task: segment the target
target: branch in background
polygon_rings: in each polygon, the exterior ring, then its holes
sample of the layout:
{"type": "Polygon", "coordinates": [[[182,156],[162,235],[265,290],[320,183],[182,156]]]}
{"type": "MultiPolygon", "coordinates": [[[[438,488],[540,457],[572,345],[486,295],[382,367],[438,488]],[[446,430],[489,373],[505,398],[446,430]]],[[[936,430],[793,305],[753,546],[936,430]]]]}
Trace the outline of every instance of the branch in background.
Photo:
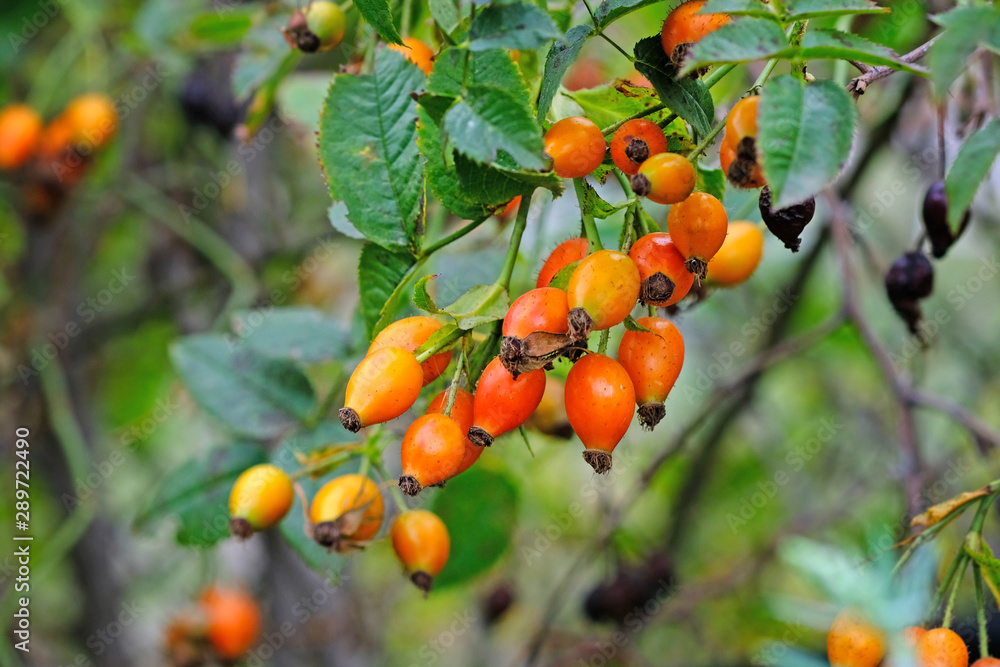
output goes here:
{"type": "MultiPolygon", "coordinates": [[[[863,74],[854,78],[847,85],[848,92],[852,93],[856,98],[864,94],[869,84],[892,75],[900,70],[887,66],[870,67],[851,61],[863,74]]],[[[901,62],[911,64],[923,58],[936,39],[934,38],[899,58],[901,62]]]]}

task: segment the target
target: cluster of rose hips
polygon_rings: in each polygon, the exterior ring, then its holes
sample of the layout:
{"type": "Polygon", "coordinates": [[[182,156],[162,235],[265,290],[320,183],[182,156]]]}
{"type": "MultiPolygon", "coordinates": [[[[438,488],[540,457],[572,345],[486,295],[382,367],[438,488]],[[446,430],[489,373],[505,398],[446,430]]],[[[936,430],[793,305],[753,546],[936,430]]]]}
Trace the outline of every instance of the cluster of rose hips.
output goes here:
{"type": "Polygon", "coordinates": [[[203,591],[196,603],[174,618],[165,631],[165,651],[173,667],[198,667],[209,664],[233,664],[243,658],[258,640],[262,624],[260,608],[249,593],[242,589],[214,585],[203,591]]]}
{"type": "MultiPolygon", "coordinates": [[[[860,611],[848,608],[838,613],[827,636],[827,650],[830,663],[835,667],[878,667],[886,656],[886,633],[868,621],[860,611]]],[[[912,626],[903,630],[903,638],[915,655],[918,667],[969,667],[969,654],[966,644],[958,634],[948,628],[940,627],[928,630],[922,627],[912,626]]],[[[984,656],[972,664],[972,667],[1000,667],[1000,659],[984,656]]]]}
{"type": "MultiPolygon", "coordinates": [[[[933,292],[934,276],[933,264],[920,249],[902,254],[891,266],[884,278],[887,295],[894,308],[907,325],[912,334],[918,334],[922,315],[919,303],[933,292]]],[[[931,184],[926,193],[922,208],[922,219],[926,238],[930,244],[933,257],[939,259],[945,256],[948,250],[967,228],[972,213],[967,209],[957,231],[953,232],[948,222],[949,205],[944,182],[939,180],[931,184]]]]}
{"type": "Polygon", "coordinates": [[[113,101],[103,94],[91,93],[74,97],[63,111],[46,125],[41,115],[28,105],[16,103],[0,109],[0,170],[11,172],[12,176],[23,184],[25,209],[35,218],[43,219],[52,215],[83,176],[95,153],[106,145],[116,133],[118,117],[113,101]]]}

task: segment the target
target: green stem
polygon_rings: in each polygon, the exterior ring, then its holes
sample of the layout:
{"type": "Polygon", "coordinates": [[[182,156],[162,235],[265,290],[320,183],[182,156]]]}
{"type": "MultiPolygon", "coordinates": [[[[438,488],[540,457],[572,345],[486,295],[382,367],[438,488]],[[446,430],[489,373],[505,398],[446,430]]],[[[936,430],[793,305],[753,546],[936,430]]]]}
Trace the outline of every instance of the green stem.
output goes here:
{"type": "Polygon", "coordinates": [[[606,354],[606,352],[609,340],[610,329],[605,329],[601,331],[599,342],[598,351],[599,354],[606,354]]]}
{"type": "Polygon", "coordinates": [[[969,559],[963,550],[959,555],[961,562],[958,572],[949,595],[942,624],[943,628],[950,629],[953,616],[954,607],[961,581],[963,575],[969,559]]]}
{"type": "Polygon", "coordinates": [[[983,528],[986,515],[989,509],[1000,493],[1000,487],[989,495],[983,498],[970,526],[970,532],[981,535],[983,528]]]}
{"type": "Polygon", "coordinates": [[[336,452],[320,459],[315,462],[303,467],[288,475],[291,480],[296,480],[314,473],[338,467],[358,455],[358,452],[363,448],[359,442],[338,447],[336,452]]]}
{"type": "Polygon", "coordinates": [[[188,211],[182,213],[178,207],[155,187],[138,177],[132,177],[121,191],[121,196],[146,215],[157,220],[196,249],[218,269],[232,284],[232,292],[216,319],[217,327],[233,310],[250,305],[257,294],[257,284],[253,270],[243,257],[205,223],[188,211]]]}
{"type": "MultiPolygon", "coordinates": [[[[666,104],[658,104],[625,118],[608,126],[602,130],[602,134],[606,136],[613,133],[628,121],[646,117],[660,111],[668,109],[666,104]]],[[[669,114],[666,124],[677,118],[676,114],[669,114]]]]}
{"type": "Polygon", "coordinates": [[[627,177],[619,169],[615,168],[612,172],[615,176],[623,190],[627,200],[630,204],[639,200],[632,189],[627,177]]]}
{"type": "Polygon", "coordinates": [[[381,478],[383,482],[387,483],[390,493],[397,508],[401,514],[409,511],[406,501],[395,480],[391,479],[381,461],[374,461],[372,464],[374,469],[381,478]]]}
{"type": "Polygon", "coordinates": [[[461,377],[465,364],[465,346],[463,340],[463,344],[453,377],[449,388],[444,411],[444,415],[451,416],[457,393],[461,377]]]}
{"type": "Polygon", "coordinates": [[[989,656],[987,625],[985,609],[985,602],[982,577],[981,566],[975,565],[973,568],[973,573],[975,586],[977,613],[980,655],[981,659],[989,656]]]}
{"type": "Polygon", "coordinates": [[[487,216],[471,222],[448,236],[425,248],[419,254],[419,259],[425,259],[434,253],[452,243],[463,237],[482,224],[492,216],[487,216]]]}
{"type": "Polygon", "coordinates": [[[780,60],[773,59],[768,61],[764,68],[748,91],[751,94],[758,94],[761,88],[773,72],[780,60]]]}
{"type": "Polygon", "coordinates": [[[602,31],[597,34],[617,50],[627,59],[632,63],[636,62],[636,58],[624,50],[621,46],[611,39],[602,31]]]}
{"type": "Polygon", "coordinates": [[[952,586],[952,583],[959,568],[967,557],[964,551],[959,551],[953,560],[944,578],[935,595],[934,599],[930,608],[932,613],[938,609],[946,594],[952,586]]]}
{"type": "Polygon", "coordinates": [[[726,123],[724,119],[718,123],[701,141],[689,154],[687,159],[694,164],[698,161],[700,154],[706,150],[714,141],[718,134],[725,128],[726,123]]]}
{"type": "Polygon", "coordinates": [[[723,78],[737,67],[736,64],[728,64],[719,67],[709,75],[702,79],[702,82],[706,87],[711,88],[719,82],[723,78]]]}
{"type": "MultiPolygon", "coordinates": [[[[808,21],[797,21],[791,28],[790,42],[792,46],[799,46],[806,31],[808,21]]],[[[807,62],[800,58],[796,58],[791,61],[791,71],[792,75],[804,82],[806,81],[805,75],[807,62]]]]}
{"type": "Polygon", "coordinates": [[[594,218],[585,212],[585,204],[584,200],[585,196],[583,183],[583,179],[577,178],[574,183],[579,205],[581,217],[586,236],[589,242],[589,252],[592,253],[603,249],[594,218]]]}
{"type": "Polygon", "coordinates": [[[508,291],[518,254],[520,243],[526,226],[528,213],[532,196],[534,191],[523,194],[514,223],[506,258],[497,283],[508,291]]]}

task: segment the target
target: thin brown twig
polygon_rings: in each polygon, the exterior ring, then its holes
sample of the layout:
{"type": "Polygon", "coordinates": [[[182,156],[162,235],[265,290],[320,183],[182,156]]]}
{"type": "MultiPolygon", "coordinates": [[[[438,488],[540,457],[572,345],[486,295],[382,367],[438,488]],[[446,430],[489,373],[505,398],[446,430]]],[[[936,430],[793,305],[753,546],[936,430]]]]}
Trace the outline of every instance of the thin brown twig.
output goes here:
{"type": "Polygon", "coordinates": [[[914,405],[931,409],[944,413],[972,434],[979,442],[987,444],[1000,450],[1000,433],[993,429],[977,416],[962,406],[939,395],[914,388],[909,388],[906,394],[907,399],[914,405]]]}
{"type": "Polygon", "coordinates": [[[850,258],[852,241],[843,206],[834,196],[829,195],[828,199],[831,210],[831,227],[836,254],[839,260],[843,287],[843,307],[847,318],[851,321],[875,360],[900,407],[899,431],[901,448],[901,473],[906,493],[909,516],[916,516],[921,510],[922,468],[912,403],[909,397],[910,385],[897,370],[887,349],[879,340],[861,307],[857,292],[854,274],[850,258]]]}
{"type": "MultiPolygon", "coordinates": [[[[874,82],[887,77],[895,73],[899,70],[889,66],[876,66],[870,68],[861,75],[851,80],[847,86],[848,92],[852,93],[856,98],[864,94],[868,86],[874,82]]],[[[936,38],[935,37],[899,58],[900,62],[911,64],[923,58],[933,44],[936,38]]]]}

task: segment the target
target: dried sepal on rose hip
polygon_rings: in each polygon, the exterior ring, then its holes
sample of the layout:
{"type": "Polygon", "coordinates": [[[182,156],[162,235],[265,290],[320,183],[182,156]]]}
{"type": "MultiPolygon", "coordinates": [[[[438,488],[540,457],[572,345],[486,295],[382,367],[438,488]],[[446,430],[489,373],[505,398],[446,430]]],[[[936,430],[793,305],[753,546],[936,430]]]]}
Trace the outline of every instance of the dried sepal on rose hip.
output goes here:
{"type": "Polygon", "coordinates": [[[646,119],[633,119],[626,122],[614,132],[610,145],[610,153],[615,164],[625,175],[633,175],[639,172],[640,166],[651,157],[665,152],[669,149],[666,136],[660,126],[646,119]]]}
{"type": "Polygon", "coordinates": [[[394,522],[390,533],[393,549],[415,585],[426,594],[430,591],[433,585],[433,578],[438,575],[447,562],[450,551],[450,539],[446,524],[435,514],[427,510],[413,509],[398,515],[394,522]]]}
{"type": "Polygon", "coordinates": [[[918,333],[918,326],[922,316],[919,301],[929,296],[933,292],[934,272],[931,262],[922,252],[910,252],[904,254],[895,261],[889,269],[884,279],[887,295],[893,307],[907,325],[912,334],[918,333]]]}
{"type": "Polygon", "coordinates": [[[424,487],[442,484],[458,473],[465,456],[466,447],[465,443],[466,435],[456,419],[442,413],[428,413],[415,420],[407,430],[402,441],[401,454],[402,474],[398,482],[400,490],[407,495],[416,496],[424,487]]]}
{"type": "Polygon", "coordinates": [[[727,118],[725,131],[720,149],[720,159],[721,167],[730,183],[739,188],[758,188],[766,185],[757,149],[757,113],[760,96],[751,96],[738,101],[731,110],[727,118]]]}
{"type": "Polygon", "coordinates": [[[334,478],[321,487],[312,500],[310,511],[311,530],[313,539],[322,546],[340,553],[347,553],[362,546],[373,539],[379,531],[384,516],[384,503],[377,485],[368,477],[356,474],[346,474],[334,478]]]}
{"type": "Polygon", "coordinates": [[[281,521],[291,508],[294,501],[294,492],[291,480],[285,472],[271,464],[261,464],[252,467],[243,472],[236,481],[230,494],[229,505],[231,518],[230,525],[231,534],[241,539],[248,539],[256,532],[268,529],[281,521]]]}
{"type": "Polygon", "coordinates": [[[503,321],[501,345],[499,359],[515,379],[521,374],[551,367],[552,361],[563,355],[574,361],[586,347],[589,328],[570,321],[567,295],[564,290],[550,287],[543,287],[528,291],[513,301],[503,321]]]}
{"type": "Polygon", "coordinates": [[[658,307],[666,307],[676,304],[688,294],[694,283],[694,275],[687,270],[684,257],[672,241],[669,234],[661,232],[655,232],[641,237],[633,244],[628,253],[638,269],[642,281],[639,296],[641,304],[658,307]]]}
{"type": "Polygon", "coordinates": [[[812,220],[815,213],[815,199],[811,197],[805,201],[780,209],[773,209],[771,192],[768,187],[763,187],[759,199],[759,209],[763,220],[769,231],[780,240],[793,252],[797,252],[801,244],[800,236],[807,224],[812,220]]]}

